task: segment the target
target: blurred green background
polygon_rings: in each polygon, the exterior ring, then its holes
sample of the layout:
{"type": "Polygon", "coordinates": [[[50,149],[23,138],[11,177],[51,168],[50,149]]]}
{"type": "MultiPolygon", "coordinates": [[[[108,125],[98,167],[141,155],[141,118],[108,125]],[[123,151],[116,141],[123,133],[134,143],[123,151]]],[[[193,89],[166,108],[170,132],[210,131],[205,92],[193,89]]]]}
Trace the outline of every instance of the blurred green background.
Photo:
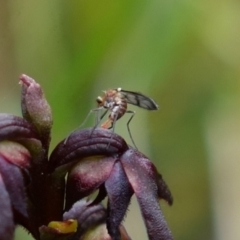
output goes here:
{"type": "MultiPolygon", "coordinates": [[[[112,87],[141,92],[155,99],[160,106],[160,111],[151,112],[132,106],[137,112],[131,124],[131,131],[137,145],[141,151],[152,159],[168,184],[174,197],[174,205],[170,208],[163,201],[161,204],[164,214],[176,240],[233,240],[240,239],[240,192],[239,188],[240,172],[240,70],[240,2],[233,0],[207,1],[174,0],[138,0],[104,1],[70,0],[66,1],[54,0],[33,1],[29,0],[0,0],[0,111],[20,115],[20,88],[18,84],[18,76],[22,73],[28,74],[40,83],[53,110],[54,122],[52,133],[52,148],[82,122],[89,110],[95,107],[95,99],[102,91],[112,87]]],[[[124,224],[133,239],[143,240],[147,239],[136,201],[133,200],[124,224]]],[[[126,128],[127,116],[117,122],[116,132],[120,134],[131,144],[126,128]]],[[[15,240],[30,239],[25,231],[18,229],[15,240]]],[[[86,126],[91,126],[94,120],[92,116],[86,126]]]]}

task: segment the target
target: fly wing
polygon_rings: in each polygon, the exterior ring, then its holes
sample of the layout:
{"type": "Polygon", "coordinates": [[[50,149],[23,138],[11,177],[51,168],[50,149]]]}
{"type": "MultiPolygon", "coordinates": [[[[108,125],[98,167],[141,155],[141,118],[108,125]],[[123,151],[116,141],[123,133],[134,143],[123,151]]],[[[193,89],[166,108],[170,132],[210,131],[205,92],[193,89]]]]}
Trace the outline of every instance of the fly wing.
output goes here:
{"type": "Polygon", "coordinates": [[[127,103],[132,104],[145,109],[150,110],[157,110],[158,108],[158,106],[154,100],[140,93],[134,92],[123,90],[121,90],[121,94],[123,95],[127,102],[127,103]]]}

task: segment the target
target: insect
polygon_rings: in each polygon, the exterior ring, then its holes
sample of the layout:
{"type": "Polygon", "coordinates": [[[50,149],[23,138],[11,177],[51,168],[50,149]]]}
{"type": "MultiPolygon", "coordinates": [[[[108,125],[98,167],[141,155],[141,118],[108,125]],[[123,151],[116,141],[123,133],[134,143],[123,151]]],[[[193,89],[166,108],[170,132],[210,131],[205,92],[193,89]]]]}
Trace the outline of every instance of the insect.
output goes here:
{"type": "MultiPolygon", "coordinates": [[[[127,128],[132,142],[135,148],[137,149],[136,145],[133,139],[129,126],[130,123],[135,114],[135,111],[127,110],[128,103],[148,110],[157,110],[158,106],[154,100],[142,94],[137,92],[127,91],[120,88],[110,89],[104,92],[104,96],[98,96],[96,100],[98,107],[90,111],[87,116],[83,122],[79,127],[83,126],[92,112],[96,112],[97,114],[96,122],[93,131],[98,126],[100,122],[107,113],[110,112],[108,119],[101,124],[101,128],[109,129],[113,128],[113,133],[115,129],[115,124],[117,120],[121,118],[125,113],[130,113],[131,115],[127,123],[127,128]],[[103,109],[106,111],[99,117],[99,112],[103,109]]],[[[66,138],[65,144],[67,140],[66,138]]]]}
{"type": "MultiPolygon", "coordinates": [[[[113,133],[114,131],[116,121],[122,117],[125,113],[130,113],[131,115],[127,123],[127,127],[130,137],[135,148],[137,148],[132,136],[129,126],[130,123],[135,114],[135,111],[127,110],[127,105],[130,104],[149,110],[157,110],[158,106],[154,100],[140,93],[129,91],[123,90],[120,88],[116,88],[118,89],[110,89],[106,91],[104,91],[104,95],[102,97],[98,96],[96,100],[98,105],[98,109],[102,109],[102,108],[106,109],[105,113],[101,116],[100,121],[106,114],[108,110],[110,113],[107,120],[101,124],[102,129],[103,128],[113,128],[113,133]]],[[[97,126],[99,122],[99,119],[97,119],[97,126]]]]}

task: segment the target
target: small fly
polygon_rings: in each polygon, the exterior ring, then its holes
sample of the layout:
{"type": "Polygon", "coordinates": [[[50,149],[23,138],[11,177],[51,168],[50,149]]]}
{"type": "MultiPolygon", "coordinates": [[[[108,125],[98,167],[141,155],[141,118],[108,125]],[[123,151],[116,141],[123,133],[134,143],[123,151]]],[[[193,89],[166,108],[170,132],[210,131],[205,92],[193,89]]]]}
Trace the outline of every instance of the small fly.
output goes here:
{"type": "MultiPolygon", "coordinates": [[[[98,106],[96,109],[92,109],[89,113],[84,121],[80,127],[84,125],[89,116],[93,112],[97,112],[96,125],[95,123],[94,130],[98,126],[100,122],[107,113],[110,112],[108,119],[101,124],[101,128],[109,129],[113,128],[113,133],[115,129],[115,124],[117,120],[121,118],[125,113],[130,113],[131,115],[127,123],[127,128],[132,142],[136,149],[137,149],[136,145],[133,139],[129,126],[130,123],[135,114],[135,111],[127,110],[127,105],[130,104],[149,110],[158,110],[158,106],[154,100],[142,94],[137,92],[127,91],[120,88],[110,89],[104,92],[104,96],[98,96],[96,100],[98,106]],[[105,108],[105,111],[100,118],[98,112],[105,108]]],[[[66,142],[67,138],[65,141],[66,142]]]]}

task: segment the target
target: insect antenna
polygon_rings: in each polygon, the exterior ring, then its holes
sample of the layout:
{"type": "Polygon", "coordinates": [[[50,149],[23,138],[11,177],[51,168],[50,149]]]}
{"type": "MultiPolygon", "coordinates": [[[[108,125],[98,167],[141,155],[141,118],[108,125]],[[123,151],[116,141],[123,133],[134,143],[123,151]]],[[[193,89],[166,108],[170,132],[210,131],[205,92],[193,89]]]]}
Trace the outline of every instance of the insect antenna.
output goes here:
{"type": "MultiPolygon", "coordinates": [[[[64,141],[64,145],[66,144],[68,140],[72,133],[76,131],[78,129],[82,128],[82,126],[84,126],[89,117],[93,112],[97,112],[97,119],[98,117],[98,112],[102,110],[103,109],[102,105],[101,107],[99,107],[95,109],[91,109],[82,123],[82,124],[72,131],[70,133],[64,141]]],[[[93,131],[95,130],[100,121],[98,123],[97,121],[97,125],[96,123],[93,131]]],[[[105,112],[104,114],[106,114],[105,112]]]]}

